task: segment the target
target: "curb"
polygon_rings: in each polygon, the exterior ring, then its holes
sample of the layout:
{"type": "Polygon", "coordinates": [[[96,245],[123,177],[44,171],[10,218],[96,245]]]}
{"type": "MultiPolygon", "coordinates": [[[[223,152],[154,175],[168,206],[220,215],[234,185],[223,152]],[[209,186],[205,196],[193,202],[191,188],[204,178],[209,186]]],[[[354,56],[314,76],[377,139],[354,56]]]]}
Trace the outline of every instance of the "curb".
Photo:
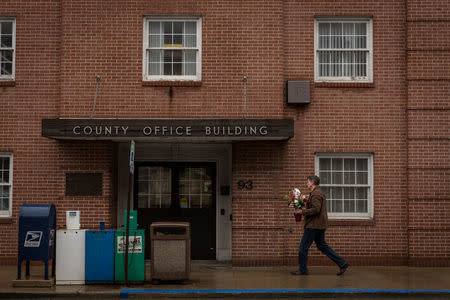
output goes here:
{"type": "Polygon", "coordinates": [[[450,295],[450,289],[125,289],[120,291],[120,299],[127,299],[131,295],[137,295],[141,296],[145,295],[158,296],[166,296],[170,295],[185,296],[200,296],[204,297],[245,296],[289,296],[300,295],[305,296],[309,294],[317,296],[321,294],[329,296],[334,294],[339,295],[395,295],[450,295]]]}

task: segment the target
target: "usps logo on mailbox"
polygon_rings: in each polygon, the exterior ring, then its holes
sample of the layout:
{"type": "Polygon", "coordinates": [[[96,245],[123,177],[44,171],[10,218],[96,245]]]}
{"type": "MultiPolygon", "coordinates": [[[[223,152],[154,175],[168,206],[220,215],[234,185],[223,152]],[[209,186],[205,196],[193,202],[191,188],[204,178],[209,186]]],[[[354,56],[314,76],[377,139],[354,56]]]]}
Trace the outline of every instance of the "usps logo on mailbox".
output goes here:
{"type": "Polygon", "coordinates": [[[41,231],[28,231],[26,234],[24,245],[24,247],[40,247],[40,243],[42,238],[43,232],[41,231]]]}

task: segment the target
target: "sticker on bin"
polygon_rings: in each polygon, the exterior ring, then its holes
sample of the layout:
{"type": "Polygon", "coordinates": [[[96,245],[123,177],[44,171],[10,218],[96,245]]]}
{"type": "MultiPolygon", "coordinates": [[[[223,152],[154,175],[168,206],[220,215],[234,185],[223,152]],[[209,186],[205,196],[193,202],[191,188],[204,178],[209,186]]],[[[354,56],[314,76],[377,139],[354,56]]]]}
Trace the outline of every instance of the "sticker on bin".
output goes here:
{"type": "Polygon", "coordinates": [[[51,246],[53,245],[55,237],[55,230],[53,229],[52,228],[50,232],[49,245],[51,246]]]}
{"type": "MultiPolygon", "coordinates": [[[[130,253],[142,253],[142,236],[129,236],[129,240],[128,251],[130,253]]],[[[117,239],[117,253],[125,253],[125,246],[126,238],[123,236],[118,236],[117,239]]]]}
{"type": "Polygon", "coordinates": [[[43,232],[41,231],[28,231],[26,234],[25,242],[24,243],[24,247],[40,247],[40,244],[42,237],[43,232]]]}

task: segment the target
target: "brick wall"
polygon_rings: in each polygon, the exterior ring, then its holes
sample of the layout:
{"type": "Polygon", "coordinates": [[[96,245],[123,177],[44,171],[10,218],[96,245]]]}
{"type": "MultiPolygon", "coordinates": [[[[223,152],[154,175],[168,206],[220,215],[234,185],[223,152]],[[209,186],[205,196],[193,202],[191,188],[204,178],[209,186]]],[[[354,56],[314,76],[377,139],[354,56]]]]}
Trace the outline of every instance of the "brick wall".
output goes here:
{"type": "MultiPolygon", "coordinates": [[[[290,189],[295,186],[305,189],[306,177],[314,173],[314,153],[325,152],[355,152],[374,153],[374,221],[360,222],[330,222],[330,227],[327,231],[328,244],[353,264],[386,264],[393,265],[406,263],[407,238],[406,219],[406,124],[405,51],[404,3],[397,1],[386,1],[375,4],[369,1],[311,2],[284,1],[284,76],[286,80],[311,80],[311,103],[303,106],[284,106],[284,117],[295,119],[295,137],[287,142],[283,149],[280,175],[279,200],[290,189]],[[338,84],[330,87],[314,84],[314,16],[336,16],[373,17],[374,81],[369,87],[347,88],[338,84]],[[396,185],[390,184],[385,178],[395,178],[396,185]]],[[[295,223],[291,210],[281,201],[285,207],[280,214],[279,226],[272,227],[272,232],[278,239],[281,231],[284,246],[274,255],[267,253],[265,257],[267,263],[282,258],[286,264],[296,264],[298,247],[302,232],[301,225],[295,223]]],[[[329,259],[312,247],[310,252],[311,264],[332,264],[329,259]]],[[[236,254],[233,247],[233,262],[244,265],[242,256],[236,254]]],[[[259,173],[248,167],[248,172],[255,172],[254,177],[259,178],[259,173]]],[[[251,253],[243,255],[251,260],[251,253]]],[[[240,159],[234,166],[241,164],[240,159]]],[[[233,239],[237,238],[233,230],[233,239]]]]}
{"type": "MultiPolygon", "coordinates": [[[[111,228],[111,225],[115,223],[112,212],[116,203],[112,198],[113,190],[113,177],[112,162],[115,158],[113,155],[113,144],[111,143],[97,141],[93,142],[84,141],[80,142],[66,141],[59,142],[59,155],[58,160],[60,165],[59,172],[59,177],[65,178],[66,173],[101,173],[103,182],[102,185],[102,196],[65,196],[65,179],[63,182],[59,190],[62,191],[59,201],[59,207],[62,212],[69,210],[80,210],[80,224],[81,228],[99,228],[99,221],[106,221],[106,227],[111,228]]],[[[59,227],[65,226],[66,216],[60,214],[58,220],[59,227]]]]}
{"type": "MultiPolygon", "coordinates": [[[[0,220],[0,236],[5,237],[0,243],[0,263],[16,263],[18,228],[18,217],[21,205],[25,203],[55,203],[57,212],[57,226],[62,229],[65,225],[65,210],[81,210],[81,225],[85,228],[97,228],[99,220],[106,220],[108,228],[116,220],[111,220],[111,181],[112,148],[110,144],[96,143],[83,143],[59,142],[41,137],[41,119],[60,117],[61,73],[61,1],[33,1],[0,1],[0,16],[16,16],[16,66],[14,83],[0,86],[1,107],[0,112],[0,151],[13,152],[13,192],[12,217],[0,220]],[[93,172],[103,173],[103,195],[96,197],[65,197],[65,173],[70,172],[93,172]]],[[[73,107],[77,107],[76,102],[73,107]]]]}
{"type": "Polygon", "coordinates": [[[247,111],[249,117],[269,117],[274,118],[282,116],[282,48],[278,46],[282,43],[282,27],[277,25],[282,22],[282,7],[280,1],[169,1],[165,0],[135,1],[124,10],[122,5],[110,5],[111,1],[62,1],[62,32],[61,117],[87,117],[91,114],[95,92],[95,75],[102,76],[96,107],[95,117],[146,118],[234,118],[243,116],[243,76],[247,75],[247,111]],[[202,15],[202,86],[190,87],[173,87],[173,98],[169,98],[169,87],[155,87],[142,84],[142,32],[144,15],[202,15]]]}
{"type": "Polygon", "coordinates": [[[284,185],[283,180],[282,155],[285,142],[248,142],[235,144],[233,148],[233,205],[232,252],[234,265],[254,266],[283,264],[288,249],[285,245],[286,241],[284,237],[286,226],[286,202],[280,196],[284,191],[279,189],[284,185]],[[236,182],[241,180],[246,181],[252,180],[252,188],[239,189],[236,182]]]}
{"type": "Polygon", "coordinates": [[[450,4],[445,1],[425,1],[408,0],[406,21],[408,36],[407,42],[408,132],[408,238],[409,264],[415,266],[449,266],[450,248],[448,212],[450,208],[450,176],[449,141],[450,137],[449,88],[450,41],[447,37],[450,26],[450,4]]]}
{"type": "Polygon", "coordinates": [[[16,49],[15,80],[14,85],[8,84],[0,87],[0,151],[13,152],[13,196],[12,219],[2,219],[0,226],[0,234],[3,238],[0,244],[0,263],[6,261],[12,263],[16,262],[18,227],[18,216],[20,208],[23,203],[55,203],[58,199],[58,195],[62,181],[58,175],[59,167],[54,158],[58,156],[57,143],[41,137],[41,118],[56,117],[59,104],[60,42],[60,5],[59,1],[28,1],[0,1],[0,15],[16,16],[16,49]]]}
{"type": "MultiPolygon", "coordinates": [[[[22,203],[56,203],[59,227],[65,224],[63,212],[68,209],[81,209],[81,226],[95,228],[102,219],[111,227],[115,222],[114,143],[57,141],[41,137],[41,119],[62,117],[83,118],[91,116],[96,88],[96,75],[101,77],[94,118],[241,118],[244,114],[243,75],[247,76],[247,118],[291,118],[295,120],[295,137],[287,141],[234,143],[233,148],[233,265],[276,265],[297,263],[297,250],[302,231],[282,197],[293,187],[305,188],[305,177],[314,173],[314,156],[321,152],[357,152],[372,153],[374,158],[374,221],[331,221],[327,234],[328,244],[354,265],[448,265],[448,223],[443,212],[448,211],[450,203],[448,153],[449,124],[448,53],[449,48],[448,35],[449,7],[446,1],[296,1],[292,0],[248,1],[141,0],[130,2],[55,0],[38,1],[0,1],[0,15],[15,15],[17,32],[16,51],[16,79],[14,84],[0,86],[0,126],[0,151],[14,152],[13,217],[0,223],[0,235],[9,237],[0,242],[0,262],[13,261],[16,254],[18,213],[22,203]],[[154,86],[142,82],[142,28],[144,15],[202,15],[202,82],[193,86],[173,86],[173,97],[169,96],[169,86],[154,86]],[[373,17],[373,83],[353,87],[346,85],[323,85],[314,83],[314,20],[315,16],[340,16],[373,17]],[[94,197],[65,196],[65,176],[66,172],[99,172],[103,174],[103,195],[94,197]],[[293,106],[284,104],[284,85],[286,80],[309,80],[311,84],[311,104],[293,106]],[[238,180],[253,180],[253,189],[237,189],[238,180]],[[433,178],[433,189],[425,184],[424,178],[433,178]]],[[[311,264],[331,264],[329,260],[311,247],[311,264]]]]}

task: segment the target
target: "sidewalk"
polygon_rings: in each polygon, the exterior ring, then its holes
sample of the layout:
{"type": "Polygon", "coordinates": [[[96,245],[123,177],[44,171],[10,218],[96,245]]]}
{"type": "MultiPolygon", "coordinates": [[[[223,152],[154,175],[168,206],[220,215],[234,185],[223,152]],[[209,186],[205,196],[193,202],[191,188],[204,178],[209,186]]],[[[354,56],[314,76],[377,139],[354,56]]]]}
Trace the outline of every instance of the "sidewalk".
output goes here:
{"type": "MultiPolygon", "coordinates": [[[[80,285],[33,288],[13,287],[12,282],[17,277],[17,266],[1,266],[0,271],[0,298],[7,299],[28,299],[42,297],[49,299],[70,298],[101,298],[105,299],[134,298],[187,298],[194,299],[206,297],[213,298],[231,298],[242,297],[255,299],[262,298],[283,298],[322,299],[330,297],[334,298],[373,299],[379,298],[406,299],[412,298],[421,299],[450,299],[450,268],[419,268],[397,267],[350,267],[344,275],[336,277],[337,267],[310,267],[310,276],[294,276],[289,273],[296,267],[235,268],[230,265],[213,262],[203,262],[193,261],[189,282],[179,283],[170,283],[164,282],[158,285],[153,285],[149,282],[142,284],[134,284],[128,287],[124,285],[80,285]]],[[[43,266],[31,266],[31,279],[43,279],[43,266]]],[[[150,274],[146,274],[148,279],[150,274]]]]}

